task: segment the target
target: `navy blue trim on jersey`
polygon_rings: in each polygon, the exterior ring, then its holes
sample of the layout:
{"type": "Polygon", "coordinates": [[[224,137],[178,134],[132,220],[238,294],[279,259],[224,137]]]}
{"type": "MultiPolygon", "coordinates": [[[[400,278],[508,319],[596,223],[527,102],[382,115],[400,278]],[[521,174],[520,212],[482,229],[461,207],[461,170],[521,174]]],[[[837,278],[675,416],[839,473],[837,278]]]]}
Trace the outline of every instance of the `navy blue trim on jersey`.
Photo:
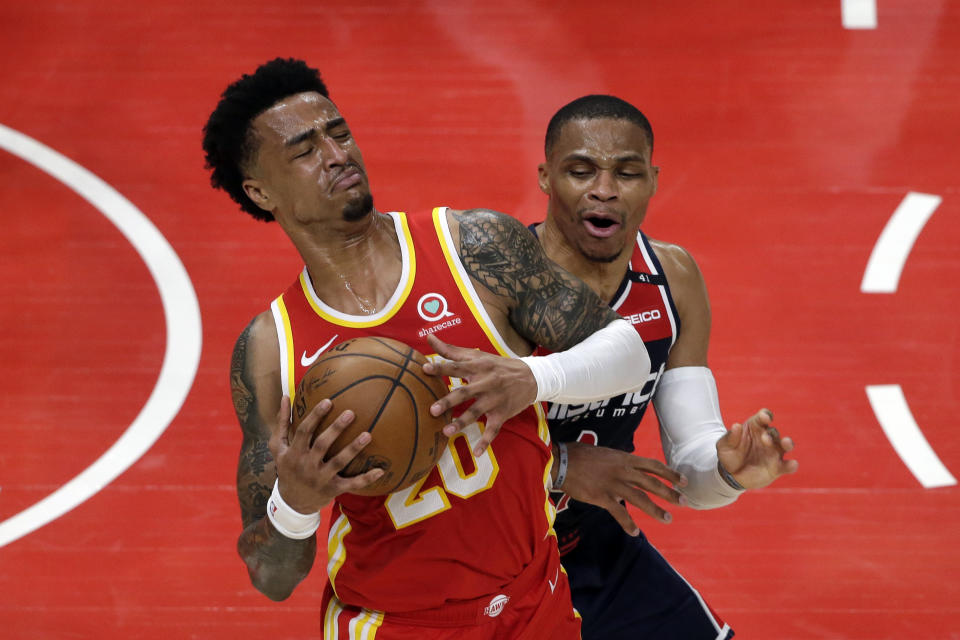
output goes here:
{"type": "MultiPolygon", "coordinates": [[[[665,274],[661,264],[646,235],[641,231],[638,235],[640,242],[642,242],[647,251],[656,271],[661,275],[663,280],[662,284],[665,288],[667,300],[676,323],[674,338],[680,335],[681,327],[681,320],[676,308],[670,288],[666,280],[665,274]]],[[[655,284],[661,284],[659,281],[655,284]]]]}

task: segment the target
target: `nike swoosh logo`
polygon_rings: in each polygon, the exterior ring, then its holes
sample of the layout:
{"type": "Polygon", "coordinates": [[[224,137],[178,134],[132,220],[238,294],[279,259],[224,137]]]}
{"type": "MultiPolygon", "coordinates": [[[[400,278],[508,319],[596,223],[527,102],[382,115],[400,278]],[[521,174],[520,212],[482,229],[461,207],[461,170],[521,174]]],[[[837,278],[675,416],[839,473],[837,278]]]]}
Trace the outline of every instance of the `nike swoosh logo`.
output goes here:
{"type": "Polygon", "coordinates": [[[334,335],[328,342],[321,347],[312,355],[308,357],[306,351],[304,350],[301,357],[301,365],[305,367],[311,366],[327,348],[329,348],[333,342],[337,339],[338,335],[334,335]]]}
{"type": "Polygon", "coordinates": [[[558,582],[559,571],[559,567],[555,574],[554,580],[552,581],[548,580],[548,583],[552,594],[554,591],[558,582]]]}

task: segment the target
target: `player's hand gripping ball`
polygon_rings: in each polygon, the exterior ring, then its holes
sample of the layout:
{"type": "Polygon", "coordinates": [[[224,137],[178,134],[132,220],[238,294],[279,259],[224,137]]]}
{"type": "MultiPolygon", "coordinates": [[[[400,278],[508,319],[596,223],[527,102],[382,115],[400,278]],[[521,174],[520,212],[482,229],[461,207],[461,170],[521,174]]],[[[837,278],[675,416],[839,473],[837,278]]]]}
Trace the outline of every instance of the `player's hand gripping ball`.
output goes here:
{"type": "Polygon", "coordinates": [[[441,429],[452,420],[449,414],[433,417],[428,410],[434,402],[449,392],[441,378],[424,374],[421,367],[427,360],[422,354],[402,342],[382,337],[363,337],[342,342],[333,347],[305,373],[296,391],[293,408],[293,420],[288,432],[291,438],[300,422],[317,403],[328,397],[334,405],[316,429],[313,440],[345,410],[354,411],[355,419],[333,443],[324,459],[329,459],[364,431],[370,432],[372,440],[340,473],[345,476],[355,476],[374,468],[381,468],[385,472],[377,482],[355,493],[368,496],[385,494],[405,488],[422,478],[435,466],[447,443],[441,429]]]}

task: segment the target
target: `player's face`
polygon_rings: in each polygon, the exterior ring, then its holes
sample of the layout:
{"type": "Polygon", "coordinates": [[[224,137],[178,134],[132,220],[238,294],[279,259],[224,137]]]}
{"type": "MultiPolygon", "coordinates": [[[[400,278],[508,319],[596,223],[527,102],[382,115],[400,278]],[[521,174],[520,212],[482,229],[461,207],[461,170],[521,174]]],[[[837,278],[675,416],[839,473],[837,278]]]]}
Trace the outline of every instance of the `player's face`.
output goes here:
{"type": "Polygon", "coordinates": [[[636,233],[644,219],[649,201],[656,191],[658,168],[652,166],[650,145],[643,128],[626,120],[601,118],[574,120],[565,124],[550,155],[539,168],[540,188],[549,196],[548,215],[571,247],[591,261],[612,262],[635,241],[636,233]]]}
{"type": "Polygon", "coordinates": [[[372,211],[372,199],[368,180],[361,154],[344,119],[332,101],[314,92],[293,95],[279,102],[255,118],[251,124],[252,135],[259,145],[248,171],[251,177],[243,183],[247,193],[256,204],[274,213],[280,222],[293,220],[300,224],[335,219],[350,221],[361,219],[372,211]]]}

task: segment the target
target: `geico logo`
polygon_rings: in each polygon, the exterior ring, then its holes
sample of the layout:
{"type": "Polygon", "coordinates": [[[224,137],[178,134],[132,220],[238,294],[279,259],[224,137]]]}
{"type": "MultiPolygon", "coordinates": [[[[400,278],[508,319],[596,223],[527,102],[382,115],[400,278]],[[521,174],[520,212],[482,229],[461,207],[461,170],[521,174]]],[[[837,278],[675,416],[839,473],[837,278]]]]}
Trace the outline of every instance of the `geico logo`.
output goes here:
{"type": "Polygon", "coordinates": [[[632,324],[638,324],[659,319],[662,317],[661,313],[657,308],[652,310],[630,315],[625,318],[632,324]]]}

